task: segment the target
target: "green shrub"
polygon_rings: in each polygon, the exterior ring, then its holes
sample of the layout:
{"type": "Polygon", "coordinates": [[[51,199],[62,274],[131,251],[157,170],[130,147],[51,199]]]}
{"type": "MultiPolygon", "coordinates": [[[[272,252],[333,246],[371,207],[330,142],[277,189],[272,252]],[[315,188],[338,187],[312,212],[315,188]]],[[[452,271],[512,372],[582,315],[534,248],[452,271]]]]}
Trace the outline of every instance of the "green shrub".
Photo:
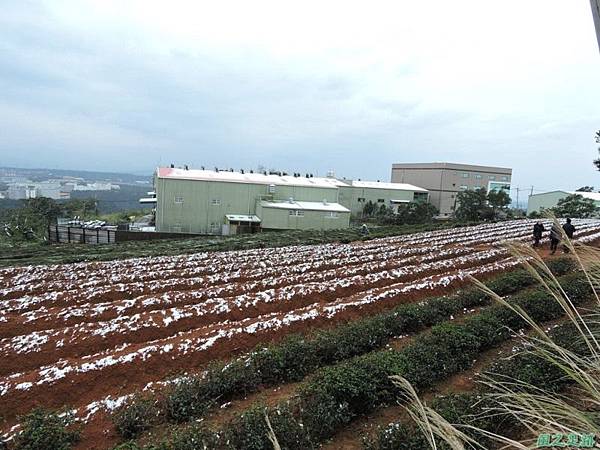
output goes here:
{"type": "Polygon", "coordinates": [[[141,397],[135,397],[130,402],[117,410],[112,417],[113,423],[117,432],[123,437],[127,439],[132,439],[137,437],[144,431],[150,428],[156,423],[159,411],[154,401],[150,399],[141,397]]]}
{"type": "Polygon", "coordinates": [[[432,328],[431,333],[416,339],[401,352],[404,360],[405,371],[399,372],[418,387],[428,387],[448,375],[467,368],[472,364],[473,360],[481,349],[483,340],[477,335],[469,332],[465,326],[446,323],[432,328]]]}
{"type": "Polygon", "coordinates": [[[206,377],[206,382],[209,386],[208,389],[212,398],[220,398],[224,400],[229,398],[233,395],[244,396],[251,392],[254,392],[260,384],[260,379],[259,374],[257,374],[247,357],[243,359],[237,359],[225,364],[217,363],[209,366],[206,377]]]}
{"type": "Polygon", "coordinates": [[[428,443],[421,430],[414,426],[409,426],[400,422],[391,424],[386,427],[380,427],[373,437],[369,436],[363,437],[363,445],[366,450],[424,450],[430,448],[428,443]]]}
{"type": "Polygon", "coordinates": [[[142,448],[137,445],[138,444],[132,441],[129,441],[124,443],[120,444],[113,448],[113,450],[142,450],[142,448]]]}
{"type": "Polygon", "coordinates": [[[184,429],[174,431],[169,438],[168,441],[163,442],[156,450],[185,450],[208,449],[215,449],[220,447],[220,435],[214,431],[207,428],[201,425],[194,424],[184,429]]]}
{"type": "Polygon", "coordinates": [[[271,346],[254,352],[250,355],[251,367],[257,374],[261,384],[272,384],[283,381],[296,381],[301,379],[318,365],[317,357],[312,350],[312,343],[308,342],[303,336],[297,335],[292,335],[285,338],[280,344],[271,346]]]}
{"type": "Polygon", "coordinates": [[[225,432],[225,436],[230,448],[236,449],[255,450],[272,450],[272,445],[267,437],[268,429],[264,415],[266,408],[262,405],[256,405],[234,419],[228,426],[225,432]]]}
{"type": "Polygon", "coordinates": [[[15,438],[14,445],[14,450],[66,450],[79,440],[79,431],[72,429],[73,421],[73,416],[70,414],[59,414],[56,412],[48,411],[41,409],[35,409],[21,419],[22,429],[15,438]]]}
{"type": "Polygon", "coordinates": [[[471,318],[465,322],[465,328],[479,338],[482,347],[490,347],[498,344],[504,341],[510,337],[511,333],[510,329],[505,324],[518,316],[517,314],[505,308],[494,306],[489,311],[485,311],[471,318]]]}
{"type": "Polygon", "coordinates": [[[277,407],[269,412],[269,418],[274,432],[282,449],[297,450],[310,450],[318,447],[311,440],[303,422],[297,418],[299,414],[292,411],[289,404],[284,404],[277,407]]]}
{"type": "Polygon", "coordinates": [[[187,421],[200,416],[205,412],[211,404],[212,400],[207,384],[199,377],[184,377],[169,385],[165,394],[165,412],[169,421],[178,423],[187,421]]]}
{"type": "Polygon", "coordinates": [[[228,448],[250,450],[273,450],[273,445],[268,437],[268,429],[264,413],[268,412],[268,417],[277,440],[282,449],[293,450],[309,450],[314,448],[302,423],[297,419],[290,408],[289,404],[281,404],[274,408],[268,409],[261,405],[256,405],[233,420],[228,424],[223,438],[227,443],[228,448]]]}

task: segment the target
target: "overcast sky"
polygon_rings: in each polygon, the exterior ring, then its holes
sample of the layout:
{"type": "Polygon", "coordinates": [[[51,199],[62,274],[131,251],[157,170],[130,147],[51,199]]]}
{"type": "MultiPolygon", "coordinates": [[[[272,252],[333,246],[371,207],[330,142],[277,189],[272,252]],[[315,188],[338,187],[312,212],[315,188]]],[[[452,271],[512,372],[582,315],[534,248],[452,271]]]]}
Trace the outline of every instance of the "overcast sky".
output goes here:
{"type": "Polygon", "coordinates": [[[342,177],[389,180],[392,162],[448,161],[513,167],[514,185],[526,189],[576,188],[586,184],[600,187],[600,175],[590,163],[596,157],[595,130],[600,129],[600,56],[588,0],[543,0],[323,1],[155,1],[6,0],[0,14],[0,166],[67,168],[150,173],[155,166],[169,163],[241,168],[267,167],[322,174],[332,168],[342,177]]]}

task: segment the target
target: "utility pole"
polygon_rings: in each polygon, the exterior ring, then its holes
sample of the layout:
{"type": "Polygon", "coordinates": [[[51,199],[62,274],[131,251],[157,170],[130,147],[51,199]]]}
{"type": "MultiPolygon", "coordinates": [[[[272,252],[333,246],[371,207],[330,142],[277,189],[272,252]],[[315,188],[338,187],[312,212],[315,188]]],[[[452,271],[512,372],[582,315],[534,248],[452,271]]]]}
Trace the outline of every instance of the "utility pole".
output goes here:
{"type": "Polygon", "coordinates": [[[519,189],[520,191],[519,187],[516,187],[516,208],[519,209],[519,189]]]}

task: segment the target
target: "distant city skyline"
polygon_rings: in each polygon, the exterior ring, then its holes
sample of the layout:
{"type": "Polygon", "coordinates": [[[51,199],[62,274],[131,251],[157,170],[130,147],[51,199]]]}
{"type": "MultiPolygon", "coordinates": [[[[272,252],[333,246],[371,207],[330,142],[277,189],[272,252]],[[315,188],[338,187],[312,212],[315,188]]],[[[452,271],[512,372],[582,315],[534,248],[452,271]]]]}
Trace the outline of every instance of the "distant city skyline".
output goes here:
{"type": "Polygon", "coordinates": [[[168,4],[132,1],[24,0],[4,6],[0,21],[0,165],[151,174],[156,166],[174,164],[196,167],[253,168],[259,166],[324,175],[330,169],[345,177],[389,181],[393,163],[442,161],[513,168],[513,188],[528,190],[575,189],[585,184],[600,187],[600,175],[590,162],[598,155],[593,136],[600,127],[600,57],[590,6],[586,2],[534,1],[479,2],[467,1],[401,4],[397,2],[293,2],[277,1],[203,3],[175,1],[168,4]]]}

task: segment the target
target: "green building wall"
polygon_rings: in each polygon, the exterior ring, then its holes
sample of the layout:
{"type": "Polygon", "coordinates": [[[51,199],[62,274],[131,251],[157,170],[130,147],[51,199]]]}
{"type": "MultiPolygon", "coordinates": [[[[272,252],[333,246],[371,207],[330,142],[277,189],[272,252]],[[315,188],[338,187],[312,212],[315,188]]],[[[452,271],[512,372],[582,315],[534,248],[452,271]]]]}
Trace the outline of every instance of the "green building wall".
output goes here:
{"type": "Polygon", "coordinates": [[[328,217],[327,211],[321,211],[303,210],[304,216],[290,215],[289,211],[294,209],[292,204],[290,210],[286,209],[263,206],[259,204],[257,208],[257,214],[262,220],[261,224],[263,229],[273,229],[312,230],[340,229],[349,227],[350,216],[350,212],[338,212],[336,218],[328,217]]]}
{"type": "Polygon", "coordinates": [[[415,192],[408,190],[401,190],[377,188],[369,188],[348,186],[339,188],[339,203],[349,209],[353,217],[360,217],[366,203],[370,201],[377,205],[385,204],[387,207],[391,206],[391,200],[396,200],[410,202],[415,201],[415,192]]]}
{"type": "MultiPolygon", "coordinates": [[[[530,195],[528,199],[527,215],[534,211],[538,212],[542,209],[549,209],[555,207],[558,203],[558,201],[570,195],[568,192],[562,191],[554,191],[550,192],[530,195]]],[[[595,201],[596,207],[600,207],[600,202],[595,201]]]]}
{"type": "Polygon", "coordinates": [[[296,200],[318,202],[326,201],[335,204],[338,200],[338,189],[332,188],[287,186],[276,185],[274,194],[269,194],[269,186],[264,184],[236,183],[228,182],[174,179],[155,177],[155,188],[157,200],[156,215],[156,231],[210,234],[220,234],[226,214],[257,215],[257,202],[263,199],[286,201],[292,198],[296,200]],[[183,201],[177,204],[176,199],[183,201]]]}

